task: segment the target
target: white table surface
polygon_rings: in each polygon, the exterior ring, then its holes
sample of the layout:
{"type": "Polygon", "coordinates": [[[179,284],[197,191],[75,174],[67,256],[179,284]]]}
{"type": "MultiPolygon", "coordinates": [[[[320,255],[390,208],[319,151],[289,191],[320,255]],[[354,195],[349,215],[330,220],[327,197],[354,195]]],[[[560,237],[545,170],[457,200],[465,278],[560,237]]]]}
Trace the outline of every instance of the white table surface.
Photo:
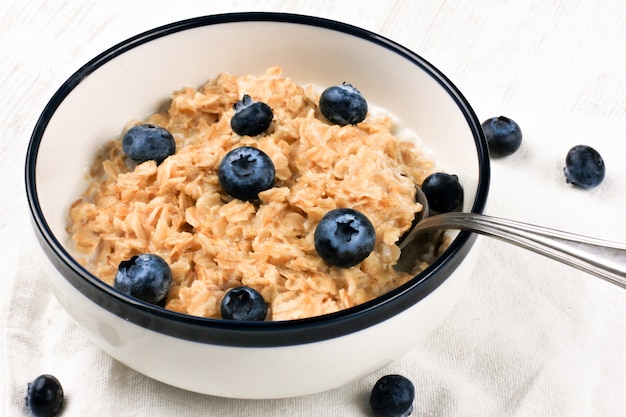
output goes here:
{"type": "Polygon", "coordinates": [[[450,316],[412,352],[375,374],[329,392],[293,399],[253,401],[224,399],[188,393],[151,380],[123,366],[92,345],[49,294],[35,252],[24,194],[23,171],[25,150],[38,115],[57,88],[72,73],[99,52],[139,32],[180,19],[214,13],[257,10],[294,12],[331,18],[373,30],[415,51],[446,73],[471,102],[480,120],[503,114],[519,122],[525,136],[521,150],[510,157],[493,161],[488,213],[613,240],[626,240],[626,3],[621,0],[436,1],[417,0],[373,1],[144,1],[110,0],[98,1],[1,0],[0,5],[0,207],[0,360],[1,416],[28,415],[23,403],[27,382],[41,373],[52,373],[61,380],[67,396],[63,416],[371,416],[366,399],[375,380],[386,373],[402,373],[416,385],[415,416],[624,416],[626,412],[626,291],[576,270],[495,240],[481,237],[480,260],[465,294],[450,316]],[[562,171],[567,150],[578,143],[593,146],[603,155],[607,168],[606,180],[594,190],[579,190],[565,183],[562,171]]]}

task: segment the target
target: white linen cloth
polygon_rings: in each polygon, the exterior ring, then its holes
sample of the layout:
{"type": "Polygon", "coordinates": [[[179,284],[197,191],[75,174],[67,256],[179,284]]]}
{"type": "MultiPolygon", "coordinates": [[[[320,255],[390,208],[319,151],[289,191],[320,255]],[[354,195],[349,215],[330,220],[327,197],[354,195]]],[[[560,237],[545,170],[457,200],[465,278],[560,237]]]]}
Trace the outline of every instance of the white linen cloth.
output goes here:
{"type": "Polygon", "coordinates": [[[442,70],[465,95],[481,120],[504,114],[520,123],[525,138],[518,153],[492,162],[492,184],[486,213],[612,240],[626,241],[626,3],[621,0],[598,2],[590,0],[521,1],[477,0],[470,2],[418,0],[362,1],[145,1],[110,0],[97,2],[26,0],[3,0],[0,4],[0,214],[0,256],[2,271],[0,298],[0,414],[7,417],[28,415],[23,400],[28,382],[44,372],[56,375],[64,386],[66,401],[62,416],[370,416],[368,394],[378,376],[397,372],[410,378],[416,386],[415,416],[622,416],[626,414],[626,290],[498,240],[480,237],[480,261],[465,293],[451,315],[414,350],[377,373],[329,392],[291,399],[254,401],[225,399],[189,393],[149,379],[113,360],[90,342],[49,293],[35,251],[24,194],[23,177],[24,155],[32,129],[44,105],[65,79],[97,53],[137,33],[170,22],[199,15],[252,10],[292,12],[327,17],[369,29],[412,49],[442,70]],[[563,169],[566,152],[577,143],[591,145],[603,155],[608,170],[604,183],[592,190],[575,189],[564,181],[563,169]]]}

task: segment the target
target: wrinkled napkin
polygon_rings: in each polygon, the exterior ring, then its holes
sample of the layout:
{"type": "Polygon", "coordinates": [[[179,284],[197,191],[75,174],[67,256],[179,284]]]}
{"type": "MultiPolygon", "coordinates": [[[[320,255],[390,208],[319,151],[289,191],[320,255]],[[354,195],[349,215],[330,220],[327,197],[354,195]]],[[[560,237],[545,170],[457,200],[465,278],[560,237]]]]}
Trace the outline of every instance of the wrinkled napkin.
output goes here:
{"type": "Polygon", "coordinates": [[[481,120],[503,114],[516,120],[524,133],[522,148],[512,156],[492,161],[492,182],[486,213],[626,243],[626,162],[626,53],[624,49],[626,8],[620,1],[598,7],[592,2],[503,2],[484,0],[463,4],[456,2],[361,2],[361,9],[351,2],[186,2],[176,6],[171,2],[53,2],[8,0],[0,4],[0,48],[8,54],[0,64],[0,119],[4,135],[0,143],[3,199],[0,203],[2,286],[0,296],[0,414],[9,417],[29,415],[24,405],[27,383],[42,373],[52,373],[62,382],[66,397],[62,416],[372,416],[367,400],[372,386],[380,376],[396,372],[410,378],[416,387],[415,416],[622,416],[626,407],[626,290],[549,259],[490,238],[479,236],[478,263],[466,291],[448,318],[408,354],[378,372],[329,392],[289,399],[252,401],[219,398],[191,393],[151,380],[114,360],[91,343],[50,294],[32,234],[23,187],[23,163],[28,137],[45,102],[69,74],[102,49],[135,33],[180,18],[225,11],[268,9],[316,14],[363,26],[407,45],[438,65],[463,90],[481,120]],[[607,174],[603,184],[589,191],[566,184],[562,168],[568,148],[581,143],[595,147],[605,159],[607,174]]]}

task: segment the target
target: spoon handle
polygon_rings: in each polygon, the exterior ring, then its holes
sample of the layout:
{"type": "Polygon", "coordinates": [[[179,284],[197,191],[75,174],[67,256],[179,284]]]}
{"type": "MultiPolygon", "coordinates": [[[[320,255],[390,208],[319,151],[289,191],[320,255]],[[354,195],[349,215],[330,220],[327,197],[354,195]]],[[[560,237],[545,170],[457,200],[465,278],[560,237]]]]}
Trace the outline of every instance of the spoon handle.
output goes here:
{"type": "Polygon", "coordinates": [[[596,276],[626,289],[626,244],[607,241],[501,218],[471,213],[460,213],[454,212],[434,216],[421,220],[416,228],[420,230],[433,229],[454,229],[469,230],[497,238],[546,256],[596,276]]]}

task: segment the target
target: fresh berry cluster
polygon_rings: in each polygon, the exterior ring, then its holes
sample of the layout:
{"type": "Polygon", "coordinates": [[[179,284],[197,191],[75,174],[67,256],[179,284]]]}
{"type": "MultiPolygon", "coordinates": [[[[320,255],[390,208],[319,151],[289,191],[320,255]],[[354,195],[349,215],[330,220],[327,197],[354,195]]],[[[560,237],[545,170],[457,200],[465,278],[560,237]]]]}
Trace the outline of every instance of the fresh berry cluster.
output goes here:
{"type": "MultiPolygon", "coordinates": [[[[331,265],[342,268],[349,268],[357,265],[370,255],[376,241],[376,234],[372,224],[363,213],[347,208],[330,211],[322,218],[315,231],[314,240],[317,253],[325,261],[331,265]]],[[[224,156],[218,167],[218,179],[221,187],[230,197],[244,201],[258,202],[259,194],[273,187],[275,182],[275,167],[270,157],[260,149],[253,146],[242,146],[233,149],[224,156]]],[[[140,254],[120,263],[113,286],[122,292],[154,305],[164,306],[172,281],[172,273],[165,260],[155,254],[140,254]]],[[[159,164],[176,152],[176,142],[172,134],[164,128],[148,124],[141,124],[128,130],[122,140],[122,148],[128,158],[138,164],[152,160],[159,164]]],[[[368,112],[367,102],[361,93],[349,83],[326,88],[320,95],[319,110],[329,122],[342,126],[363,122],[368,112]]],[[[244,94],[242,98],[233,105],[234,110],[230,122],[233,133],[240,136],[258,136],[271,129],[274,113],[269,105],[244,94]]],[[[269,308],[261,294],[253,288],[244,286],[228,290],[223,298],[221,306],[221,317],[229,320],[264,321],[269,308]]]]}
{"type": "MultiPolygon", "coordinates": [[[[567,183],[585,189],[597,187],[604,179],[606,171],[604,161],[598,151],[587,145],[576,145],[569,150],[565,159],[564,175],[567,183]]],[[[515,121],[504,116],[488,118],[482,123],[482,127],[491,157],[503,157],[511,155],[520,148],[522,141],[522,134],[521,129],[515,121]]]]}

